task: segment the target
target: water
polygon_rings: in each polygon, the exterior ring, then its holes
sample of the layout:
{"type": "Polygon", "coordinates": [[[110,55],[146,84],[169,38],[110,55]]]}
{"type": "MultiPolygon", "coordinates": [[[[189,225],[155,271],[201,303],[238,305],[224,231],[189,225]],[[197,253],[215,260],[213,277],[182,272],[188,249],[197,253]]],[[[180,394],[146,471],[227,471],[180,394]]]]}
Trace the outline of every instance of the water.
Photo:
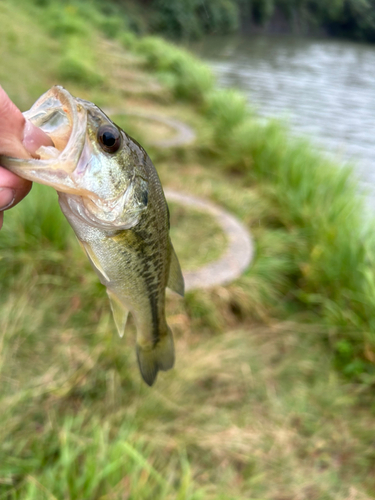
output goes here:
{"type": "Polygon", "coordinates": [[[250,103],[263,116],[287,118],[294,133],[307,135],[325,151],[336,156],[341,162],[354,161],[359,178],[364,182],[371,192],[371,205],[375,206],[375,45],[362,44],[336,40],[314,40],[305,38],[252,36],[253,37],[218,37],[206,39],[193,49],[210,64],[217,76],[220,86],[239,88],[247,95],[250,103]]]}

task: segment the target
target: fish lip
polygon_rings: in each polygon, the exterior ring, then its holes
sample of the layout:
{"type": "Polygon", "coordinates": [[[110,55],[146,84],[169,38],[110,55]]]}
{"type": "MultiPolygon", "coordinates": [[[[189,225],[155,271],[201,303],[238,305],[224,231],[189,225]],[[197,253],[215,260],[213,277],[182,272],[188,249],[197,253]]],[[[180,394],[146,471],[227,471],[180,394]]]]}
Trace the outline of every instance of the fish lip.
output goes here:
{"type": "Polygon", "coordinates": [[[83,105],[79,102],[62,86],[54,86],[40,97],[29,110],[23,113],[26,119],[33,123],[37,110],[41,107],[46,100],[52,97],[57,99],[63,107],[64,111],[68,114],[71,125],[71,129],[67,143],[56,159],[48,159],[46,160],[33,158],[25,159],[15,158],[8,156],[0,156],[0,161],[1,165],[16,174],[29,180],[52,186],[58,191],[77,194],[82,192],[82,188],[77,188],[71,175],[74,171],[82,153],[86,138],[87,113],[83,105]]]}

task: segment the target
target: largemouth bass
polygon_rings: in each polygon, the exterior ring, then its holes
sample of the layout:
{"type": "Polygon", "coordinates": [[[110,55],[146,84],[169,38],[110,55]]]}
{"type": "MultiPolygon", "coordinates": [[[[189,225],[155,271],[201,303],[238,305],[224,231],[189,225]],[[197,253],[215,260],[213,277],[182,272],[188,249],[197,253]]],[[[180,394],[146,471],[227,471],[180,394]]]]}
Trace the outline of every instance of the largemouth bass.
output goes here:
{"type": "Polygon", "coordinates": [[[180,267],[169,236],[169,212],[159,177],[149,157],[143,148],[110,120],[101,109],[92,103],[72,96],[65,88],[55,86],[39,98],[29,111],[24,113],[26,118],[45,132],[51,139],[54,145],[37,149],[36,158],[24,159],[1,157],[0,164],[23,178],[51,186],[58,192],[60,207],[75,232],[78,239],[101,282],[106,288],[118,333],[123,337],[129,311],[133,316],[137,331],[136,351],[139,367],[143,378],[150,387],[154,382],[159,370],[168,370],[174,366],[174,349],[172,333],[166,322],[165,311],[165,291],[167,286],[179,294],[184,295],[184,283],[180,267]]]}

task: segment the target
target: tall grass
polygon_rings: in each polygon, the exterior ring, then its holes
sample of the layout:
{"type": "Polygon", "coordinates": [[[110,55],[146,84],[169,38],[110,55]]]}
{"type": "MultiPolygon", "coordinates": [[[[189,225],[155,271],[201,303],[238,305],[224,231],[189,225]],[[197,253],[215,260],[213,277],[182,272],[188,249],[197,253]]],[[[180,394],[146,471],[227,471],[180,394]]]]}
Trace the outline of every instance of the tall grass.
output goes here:
{"type": "Polygon", "coordinates": [[[324,345],[318,339],[325,331],[318,325],[306,325],[291,322],[274,324],[269,328],[243,324],[222,334],[211,325],[204,330],[194,317],[200,305],[204,321],[208,321],[207,307],[213,307],[209,295],[199,291],[193,316],[187,325],[181,322],[182,311],[177,309],[170,319],[174,327],[179,358],[177,369],[159,378],[157,387],[151,391],[142,385],[136,370],[132,338],[135,332],[132,325],[124,339],[114,338],[109,314],[103,306],[103,297],[89,298],[89,287],[79,283],[77,276],[83,276],[81,265],[71,272],[69,283],[51,282],[34,275],[34,283],[27,282],[28,270],[18,274],[19,282],[13,294],[3,298],[0,314],[1,377],[0,396],[0,499],[73,498],[111,499],[126,494],[131,498],[235,500],[241,498],[274,498],[281,492],[286,495],[297,494],[307,500],[313,491],[316,498],[346,497],[353,488],[365,498],[373,492],[373,454],[367,443],[371,438],[370,415],[356,406],[358,396],[342,384],[330,368],[331,360],[324,345]]]}
{"type": "Polygon", "coordinates": [[[130,493],[134,498],[151,499],[180,498],[188,500],[196,500],[204,498],[204,491],[192,490],[189,466],[183,457],[170,468],[169,477],[164,478],[152,464],[156,459],[155,453],[146,442],[142,442],[135,434],[133,429],[126,423],[119,427],[114,435],[108,421],[103,425],[95,418],[85,425],[83,416],[66,418],[58,432],[58,445],[53,441],[49,443],[49,437],[56,431],[52,428],[44,434],[44,447],[36,447],[37,452],[32,458],[10,462],[6,459],[2,464],[0,471],[4,479],[8,478],[9,482],[5,498],[0,492],[0,498],[31,500],[62,498],[68,498],[72,500],[108,498],[116,498],[130,493]],[[13,478],[19,476],[19,483],[15,486],[10,486],[13,478]],[[39,469],[39,473],[32,472],[39,469]]]}
{"type": "MultiPolygon", "coordinates": [[[[270,200],[277,205],[279,222],[289,231],[298,231],[302,243],[301,250],[292,254],[299,271],[295,276],[294,294],[337,330],[331,339],[337,354],[337,362],[347,375],[359,377],[366,381],[373,380],[374,372],[375,334],[373,316],[373,300],[372,283],[375,277],[373,265],[375,254],[375,242],[373,236],[374,221],[366,221],[364,202],[350,168],[338,166],[313,150],[310,144],[304,140],[288,138],[287,132],[280,123],[274,122],[263,125],[249,116],[240,121],[235,116],[233,127],[227,126],[229,114],[223,120],[217,114],[214,126],[215,131],[212,149],[214,153],[225,156],[224,168],[242,173],[245,184],[262,183],[267,189],[270,200]],[[220,139],[226,127],[226,141],[220,139]],[[345,355],[342,348],[345,344],[345,355]]],[[[218,95],[216,102],[217,109],[223,109],[227,102],[227,96],[223,96],[221,104],[218,95]]]]}

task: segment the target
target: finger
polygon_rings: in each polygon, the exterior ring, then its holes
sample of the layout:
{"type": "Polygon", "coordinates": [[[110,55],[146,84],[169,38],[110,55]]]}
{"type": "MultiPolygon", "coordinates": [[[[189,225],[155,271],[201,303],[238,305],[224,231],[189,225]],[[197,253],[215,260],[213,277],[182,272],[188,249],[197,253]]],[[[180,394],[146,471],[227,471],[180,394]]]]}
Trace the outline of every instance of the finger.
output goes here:
{"type": "Polygon", "coordinates": [[[53,146],[53,143],[49,136],[48,136],[40,129],[27,120],[26,121],[24,129],[23,141],[23,145],[27,151],[33,154],[38,150],[40,146],[44,145],[45,146],[53,146]]]}
{"type": "Polygon", "coordinates": [[[28,158],[42,145],[52,145],[52,141],[43,131],[26,120],[21,112],[9,98],[4,90],[0,85],[0,153],[20,158],[28,158]]]}
{"type": "Polygon", "coordinates": [[[22,143],[23,139],[23,134],[25,123],[25,119],[21,112],[9,98],[1,86],[0,89],[0,134],[1,138],[0,147],[0,153],[21,158],[27,158],[31,156],[26,150],[22,143]]]}
{"type": "Polygon", "coordinates": [[[0,168],[0,211],[8,209],[16,205],[20,201],[27,195],[31,188],[32,184],[31,182],[21,178],[1,167],[0,168]]]}

